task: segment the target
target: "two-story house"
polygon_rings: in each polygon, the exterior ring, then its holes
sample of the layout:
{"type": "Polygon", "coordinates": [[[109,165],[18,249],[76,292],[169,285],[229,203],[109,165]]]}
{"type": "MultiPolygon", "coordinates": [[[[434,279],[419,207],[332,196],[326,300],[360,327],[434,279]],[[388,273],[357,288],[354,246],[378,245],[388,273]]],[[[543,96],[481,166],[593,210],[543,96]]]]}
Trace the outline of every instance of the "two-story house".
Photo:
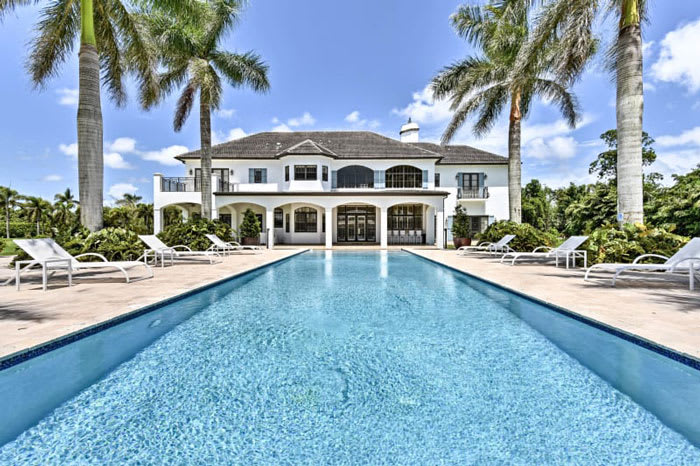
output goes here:
{"type": "MultiPolygon", "coordinates": [[[[474,233],[483,231],[490,222],[508,218],[507,158],[464,145],[441,145],[419,142],[419,126],[410,121],[401,128],[400,141],[367,131],[263,132],[214,146],[212,152],[213,216],[237,228],[249,207],[257,214],[262,227],[261,242],[271,247],[275,244],[321,244],[329,248],[336,244],[378,244],[382,247],[395,244],[433,244],[442,248],[450,237],[451,218],[458,203],[465,207],[474,233]]],[[[167,178],[159,174],[154,175],[155,233],[161,231],[163,219],[162,209],[168,206],[177,206],[185,217],[199,214],[201,199],[201,175],[199,150],[177,156],[184,165],[185,177],[167,178]]]]}

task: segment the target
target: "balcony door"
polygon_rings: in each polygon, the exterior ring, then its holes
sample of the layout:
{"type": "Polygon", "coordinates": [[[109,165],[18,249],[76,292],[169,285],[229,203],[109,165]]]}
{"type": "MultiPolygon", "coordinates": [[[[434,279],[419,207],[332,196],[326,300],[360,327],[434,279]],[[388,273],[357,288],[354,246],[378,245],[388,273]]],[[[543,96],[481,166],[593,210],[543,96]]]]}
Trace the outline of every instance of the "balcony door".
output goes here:
{"type": "MultiPolygon", "coordinates": [[[[211,188],[215,191],[223,191],[220,186],[226,186],[229,181],[229,169],[225,168],[211,168],[212,175],[218,175],[219,179],[220,185],[219,187],[214,186],[211,188]]],[[[195,168],[195,191],[201,191],[201,181],[202,177],[200,168],[195,168]]]]}

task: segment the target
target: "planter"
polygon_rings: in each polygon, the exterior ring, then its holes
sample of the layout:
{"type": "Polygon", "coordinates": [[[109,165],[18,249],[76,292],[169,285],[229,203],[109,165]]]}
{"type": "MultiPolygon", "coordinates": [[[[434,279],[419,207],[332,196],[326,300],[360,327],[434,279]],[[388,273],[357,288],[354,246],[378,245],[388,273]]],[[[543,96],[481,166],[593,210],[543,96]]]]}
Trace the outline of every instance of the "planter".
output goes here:
{"type": "Polygon", "coordinates": [[[455,237],[453,240],[454,245],[457,249],[463,246],[470,246],[471,244],[471,238],[460,238],[455,237]]]}
{"type": "Polygon", "coordinates": [[[241,239],[241,244],[244,245],[259,245],[260,241],[260,237],[245,237],[241,239]]]}

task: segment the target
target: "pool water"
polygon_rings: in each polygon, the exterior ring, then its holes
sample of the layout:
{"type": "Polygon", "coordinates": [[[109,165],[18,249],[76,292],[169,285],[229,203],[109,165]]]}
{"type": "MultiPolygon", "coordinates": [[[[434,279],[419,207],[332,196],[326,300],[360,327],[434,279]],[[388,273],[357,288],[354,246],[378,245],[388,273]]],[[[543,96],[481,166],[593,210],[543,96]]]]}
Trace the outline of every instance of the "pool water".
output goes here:
{"type": "MultiPolygon", "coordinates": [[[[64,403],[0,449],[0,464],[356,464],[700,464],[700,449],[565,352],[509,309],[501,291],[483,292],[462,275],[404,253],[354,252],[308,253],[226,285],[190,317],[64,403]]],[[[555,321],[555,312],[532,303],[539,315],[555,321]]],[[[174,314],[189,304],[175,302],[163,310],[174,314]]],[[[640,386],[664,383],[659,380],[639,380],[640,386]]],[[[70,345],[90,345],[90,337],[70,345]]]]}

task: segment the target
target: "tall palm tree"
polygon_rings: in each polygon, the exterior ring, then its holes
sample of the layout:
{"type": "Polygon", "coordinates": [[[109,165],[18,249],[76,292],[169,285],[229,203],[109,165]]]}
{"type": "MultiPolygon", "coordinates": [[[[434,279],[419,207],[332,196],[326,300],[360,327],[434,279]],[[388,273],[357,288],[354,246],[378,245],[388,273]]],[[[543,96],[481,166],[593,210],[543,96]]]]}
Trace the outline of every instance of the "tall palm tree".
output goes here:
{"type": "MultiPolygon", "coordinates": [[[[557,49],[558,39],[555,37],[543,44],[539,54],[533,55],[521,73],[515,74],[511,72],[523,44],[527,43],[530,34],[527,3],[520,0],[495,0],[484,6],[461,6],[452,17],[452,23],[458,34],[478,48],[480,55],[468,57],[444,68],[432,81],[432,90],[437,99],[449,98],[454,114],[442,137],[442,143],[448,143],[469,117],[476,114],[477,118],[473,126],[474,135],[481,136],[491,130],[504,108],[509,108],[509,128],[508,145],[509,167],[509,200],[510,220],[520,223],[522,218],[521,203],[521,123],[527,116],[534,98],[541,97],[557,105],[570,126],[574,128],[578,117],[578,106],[576,97],[569,90],[569,80],[553,75],[549,66],[551,56],[557,49]]],[[[593,53],[595,43],[587,52],[593,53]]]]}
{"type": "MultiPolygon", "coordinates": [[[[42,11],[32,43],[27,67],[34,87],[44,87],[49,79],[58,74],[60,66],[70,57],[79,37],[79,96],[77,119],[79,194],[82,205],[81,214],[81,223],[93,232],[102,227],[103,191],[103,127],[100,97],[100,73],[110,96],[117,106],[124,106],[126,99],[124,75],[133,70],[138,76],[141,95],[157,93],[156,68],[152,52],[144,39],[142,28],[123,0],[45,0],[46,5],[42,11]]],[[[197,0],[147,0],[178,12],[194,11],[197,0]]],[[[41,0],[0,0],[0,18],[17,7],[39,3],[41,0]]]]}
{"type": "Polygon", "coordinates": [[[8,187],[0,186],[0,209],[4,210],[5,224],[6,238],[10,239],[10,213],[16,208],[20,206],[21,197],[18,192],[8,187]]]}
{"type": "Polygon", "coordinates": [[[122,198],[116,201],[115,204],[120,206],[127,207],[136,207],[138,203],[142,200],[142,197],[135,194],[125,193],[122,198]]]}
{"type": "Polygon", "coordinates": [[[268,67],[257,54],[250,52],[241,54],[220,50],[220,43],[240,15],[242,2],[238,0],[207,0],[201,3],[202,8],[197,15],[192,15],[189,24],[162,14],[149,14],[152,36],[161,54],[165,69],[160,78],[160,95],[146,95],[141,98],[153,106],[163,97],[182,86],[182,91],[177,103],[173,124],[175,131],[181,130],[193,107],[197,93],[199,93],[201,161],[201,214],[203,218],[211,219],[212,204],[211,167],[211,111],[219,108],[222,96],[222,77],[234,88],[247,86],[258,92],[266,92],[269,88],[268,67]]]}
{"type": "Polygon", "coordinates": [[[41,222],[44,217],[51,209],[51,204],[47,201],[39,197],[27,196],[29,197],[25,197],[25,201],[22,205],[22,209],[25,213],[30,221],[35,222],[36,226],[36,233],[38,237],[41,233],[41,227],[40,229],[41,222]]]}
{"type": "Polygon", "coordinates": [[[80,201],[76,200],[70,188],[66,188],[66,189],[63,193],[59,193],[54,196],[55,203],[63,204],[67,205],[71,209],[76,206],[80,201]]]}
{"type": "MultiPolygon", "coordinates": [[[[622,223],[643,223],[642,127],[643,117],[643,81],[642,24],[647,18],[647,0],[549,0],[545,5],[538,19],[531,43],[524,48],[514,70],[515,74],[555,33],[562,37],[560,54],[553,56],[553,66],[559,70],[566,67],[566,61],[585,62],[590,57],[583,53],[595,39],[593,27],[598,16],[612,13],[618,22],[608,56],[610,67],[616,77],[616,108],[618,143],[617,176],[618,198],[618,221],[622,223]]],[[[533,4],[536,0],[522,0],[533,4]]]]}

